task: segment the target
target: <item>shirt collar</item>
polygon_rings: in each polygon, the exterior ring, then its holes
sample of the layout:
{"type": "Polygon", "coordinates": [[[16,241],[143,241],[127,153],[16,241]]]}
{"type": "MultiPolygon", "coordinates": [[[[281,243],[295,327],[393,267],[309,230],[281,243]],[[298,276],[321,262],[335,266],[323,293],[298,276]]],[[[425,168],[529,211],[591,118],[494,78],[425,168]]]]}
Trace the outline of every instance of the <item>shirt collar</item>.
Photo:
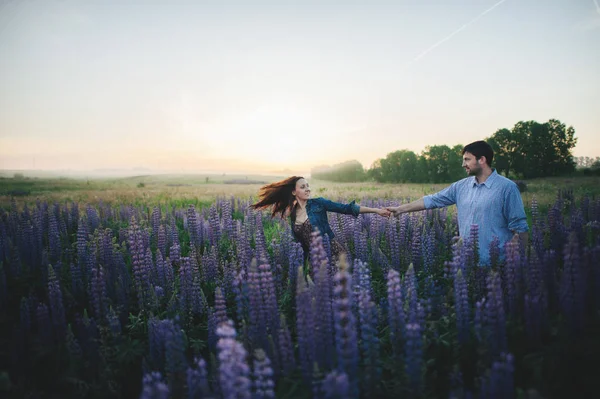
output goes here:
{"type": "Polygon", "coordinates": [[[472,178],[473,186],[482,185],[488,187],[486,188],[491,188],[494,183],[497,179],[498,175],[495,169],[492,169],[492,172],[485,182],[478,184],[475,176],[472,176],[472,178]]]}

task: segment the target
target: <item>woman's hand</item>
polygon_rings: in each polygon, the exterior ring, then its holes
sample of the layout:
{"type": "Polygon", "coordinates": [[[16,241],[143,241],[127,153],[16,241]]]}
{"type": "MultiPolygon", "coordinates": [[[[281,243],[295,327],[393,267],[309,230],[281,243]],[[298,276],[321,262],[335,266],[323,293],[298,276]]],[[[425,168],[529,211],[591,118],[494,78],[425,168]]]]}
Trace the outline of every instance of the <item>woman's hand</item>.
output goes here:
{"type": "Polygon", "coordinates": [[[381,216],[384,217],[389,217],[391,213],[388,209],[384,208],[376,208],[376,213],[381,216]]]}

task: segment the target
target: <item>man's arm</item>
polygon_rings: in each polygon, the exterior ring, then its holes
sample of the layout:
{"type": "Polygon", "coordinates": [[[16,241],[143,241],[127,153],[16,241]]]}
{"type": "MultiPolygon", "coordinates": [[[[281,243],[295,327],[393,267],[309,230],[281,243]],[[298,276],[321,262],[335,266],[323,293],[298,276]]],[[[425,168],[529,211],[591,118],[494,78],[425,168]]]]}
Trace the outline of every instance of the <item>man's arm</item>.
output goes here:
{"type": "Polygon", "coordinates": [[[397,207],[386,207],[386,209],[393,213],[394,217],[404,213],[426,210],[423,198],[420,199],[406,204],[403,204],[397,207]]]}

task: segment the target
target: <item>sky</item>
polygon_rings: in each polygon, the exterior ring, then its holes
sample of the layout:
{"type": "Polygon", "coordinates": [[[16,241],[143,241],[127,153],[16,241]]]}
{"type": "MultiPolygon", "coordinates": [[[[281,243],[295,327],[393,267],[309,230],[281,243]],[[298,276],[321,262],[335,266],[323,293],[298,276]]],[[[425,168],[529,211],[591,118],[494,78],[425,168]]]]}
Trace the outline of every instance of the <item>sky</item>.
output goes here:
{"type": "Polygon", "coordinates": [[[465,145],[525,119],[543,122],[553,118],[575,128],[577,140],[574,156],[600,157],[600,0],[508,0],[284,1],[254,1],[50,0],[0,0],[0,169],[74,170],[123,169],[183,172],[230,172],[275,173],[282,170],[307,172],[313,167],[357,159],[366,168],[391,152],[405,148],[418,154],[429,145],[465,145]]]}

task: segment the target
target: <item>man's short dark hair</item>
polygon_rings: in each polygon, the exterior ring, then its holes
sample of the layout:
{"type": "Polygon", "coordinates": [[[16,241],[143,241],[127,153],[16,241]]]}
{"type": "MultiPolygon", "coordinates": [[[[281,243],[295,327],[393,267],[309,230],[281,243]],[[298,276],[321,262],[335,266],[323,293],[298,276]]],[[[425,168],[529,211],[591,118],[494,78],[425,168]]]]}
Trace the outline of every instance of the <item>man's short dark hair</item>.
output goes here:
{"type": "Polygon", "coordinates": [[[466,152],[473,154],[478,161],[482,156],[486,156],[486,163],[491,167],[493,159],[494,153],[492,148],[487,142],[483,141],[476,141],[465,146],[462,151],[462,156],[466,152]]]}

